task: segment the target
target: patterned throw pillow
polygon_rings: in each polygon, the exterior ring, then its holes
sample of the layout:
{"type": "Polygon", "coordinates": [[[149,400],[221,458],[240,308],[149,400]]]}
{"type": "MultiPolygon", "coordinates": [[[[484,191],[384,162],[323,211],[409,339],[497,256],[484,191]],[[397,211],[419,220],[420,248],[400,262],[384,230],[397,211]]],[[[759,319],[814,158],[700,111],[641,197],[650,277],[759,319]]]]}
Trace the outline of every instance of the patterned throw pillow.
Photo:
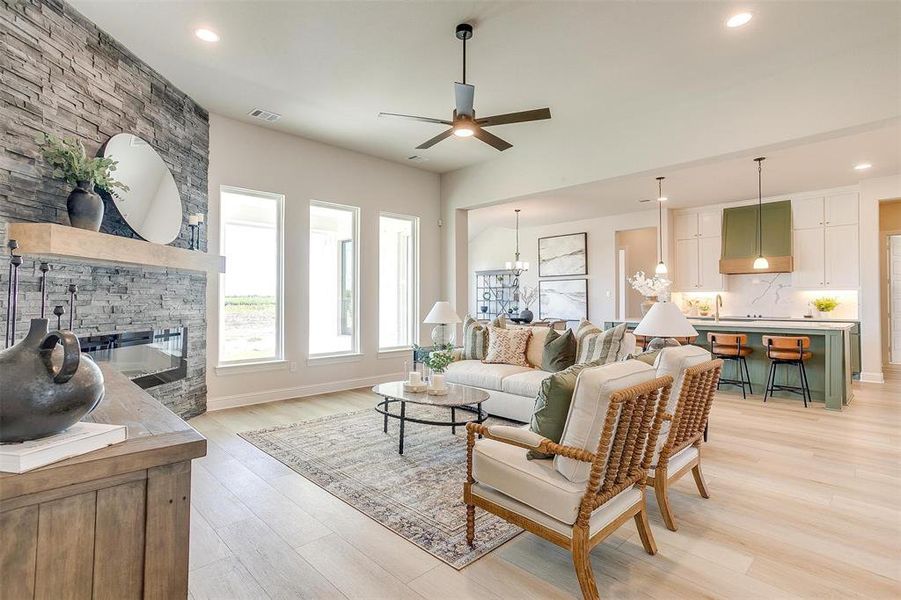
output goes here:
{"type": "Polygon", "coordinates": [[[487,353],[482,363],[507,364],[528,367],[530,366],[526,357],[526,349],[532,333],[531,328],[507,329],[492,326],[488,328],[489,334],[489,344],[487,353]]]}
{"type": "Polygon", "coordinates": [[[626,322],[606,330],[602,330],[588,321],[582,320],[576,332],[577,350],[577,358],[576,363],[583,363],[600,361],[604,364],[616,362],[627,328],[626,322]]]}
{"type": "MultiPolygon", "coordinates": [[[[485,358],[488,346],[488,326],[484,325],[469,315],[464,319],[463,330],[463,345],[462,360],[481,360],[485,358]]],[[[500,316],[491,322],[490,326],[504,328],[504,321],[500,316]]]]}

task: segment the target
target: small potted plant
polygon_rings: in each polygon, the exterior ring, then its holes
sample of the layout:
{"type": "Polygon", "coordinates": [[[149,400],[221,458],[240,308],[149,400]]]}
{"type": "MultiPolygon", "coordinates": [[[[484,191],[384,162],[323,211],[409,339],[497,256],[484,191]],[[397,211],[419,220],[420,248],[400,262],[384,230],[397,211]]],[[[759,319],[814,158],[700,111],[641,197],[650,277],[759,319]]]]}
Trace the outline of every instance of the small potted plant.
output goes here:
{"type": "Polygon", "coordinates": [[[431,352],[425,362],[432,373],[430,377],[429,384],[428,393],[434,395],[443,395],[447,393],[447,388],[444,373],[449,365],[453,362],[453,354],[450,348],[431,352]]]}
{"type": "Polygon", "coordinates": [[[128,191],[128,186],[114,179],[111,174],[116,169],[117,161],[104,157],[88,158],[84,147],[81,142],[71,138],[66,139],[45,133],[37,140],[43,158],[53,169],[52,176],[67,182],[75,187],[67,198],[67,210],[71,226],[94,231],[99,231],[104,212],[103,201],[93,190],[100,189],[110,194],[115,194],[117,190],[128,191]]]}
{"type": "Polygon", "coordinates": [[[699,302],[698,309],[700,316],[708,316],[711,310],[710,301],[705,299],[699,302]]]}
{"type": "Polygon", "coordinates": [[[813,305],[817,311],[820,317],[828,317],[830,312],[831,312],[837,307],[839,303],[837,299],[833,297],[820,297],[812,300],[813,305]]]}

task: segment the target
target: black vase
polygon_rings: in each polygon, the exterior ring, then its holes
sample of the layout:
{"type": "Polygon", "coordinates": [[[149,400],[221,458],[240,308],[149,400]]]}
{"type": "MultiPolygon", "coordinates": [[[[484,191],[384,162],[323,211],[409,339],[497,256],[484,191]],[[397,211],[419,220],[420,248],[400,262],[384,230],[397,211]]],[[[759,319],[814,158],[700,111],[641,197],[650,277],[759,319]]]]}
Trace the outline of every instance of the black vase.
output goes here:
{"type": "Polygon", "coordinates": [[[519,316],[522,321],[526,323],[530,323],[534,319],[534,315],[531,310],[525,309],[520,312],[519,316]]]}
{"type": "Polygon", "coordinates": [[[70,224],[73,227],[94,231],[99,231],[104,212],[103,200],[93,191],[93,183],[88,181],[80,181],[68,196],[67,203],[67,208],[70,224]]]}

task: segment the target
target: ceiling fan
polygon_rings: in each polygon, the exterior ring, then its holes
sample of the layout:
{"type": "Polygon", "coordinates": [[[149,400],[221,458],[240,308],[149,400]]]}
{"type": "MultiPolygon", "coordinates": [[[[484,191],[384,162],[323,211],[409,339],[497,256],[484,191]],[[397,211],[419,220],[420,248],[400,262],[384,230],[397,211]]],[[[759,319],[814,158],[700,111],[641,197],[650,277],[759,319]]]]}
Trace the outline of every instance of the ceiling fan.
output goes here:
{"type": "Polygon", "coordinates": [[[450,128],[417,146],[416,149],[427,149],[452,135],[460,137],[474,137],[500,151],[510,148],[511,144],[485,130],[486,127],[547,119],[551,119],[550,108],[544,108],[479,118],[476,118],[473,107],[474,97],[474,86],[466,83],[466,41],[472,38],[473,32],[472,24],[463,23],[456,26],[456,37],[463,42],[463,81],[454,83],[455,101],[455,109],[450,120],[393,113],[380,112],[379,117],[392,117],[450,126],[450,128]]]}

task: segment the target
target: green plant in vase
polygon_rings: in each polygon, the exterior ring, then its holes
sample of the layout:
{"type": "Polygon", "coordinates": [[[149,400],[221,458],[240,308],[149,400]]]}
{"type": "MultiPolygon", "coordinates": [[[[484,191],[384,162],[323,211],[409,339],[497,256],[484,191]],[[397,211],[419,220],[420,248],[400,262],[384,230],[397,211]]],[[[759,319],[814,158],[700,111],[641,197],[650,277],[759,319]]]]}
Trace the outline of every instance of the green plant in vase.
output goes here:
{"type": "Polygon", "coordinates": [[[450,364],[454,362],[453,351],[448,349],[431,352],[425,362],[431,371],[429,383],[429,393],[436,394],[447,394],[447,389],[444,373],[450,364]]]}
{"type": "Polygon", "coordinates": [[[75,186],[67,199],[67,208],[70,224],[74,227],[95,231],[99,230],[104,211],[102,199],[93,192],[96,187],[112,195],[117,195],[117,190],[128,191],[128,186],[112,177],[112,172],[116,170],[117,162],[111,158],[103,157],[89,158],[82,143],[72,138],[61,138],[51,134],[44,133],[37,140],[43,159],[52,169],[52,176],[75,186]]]}

